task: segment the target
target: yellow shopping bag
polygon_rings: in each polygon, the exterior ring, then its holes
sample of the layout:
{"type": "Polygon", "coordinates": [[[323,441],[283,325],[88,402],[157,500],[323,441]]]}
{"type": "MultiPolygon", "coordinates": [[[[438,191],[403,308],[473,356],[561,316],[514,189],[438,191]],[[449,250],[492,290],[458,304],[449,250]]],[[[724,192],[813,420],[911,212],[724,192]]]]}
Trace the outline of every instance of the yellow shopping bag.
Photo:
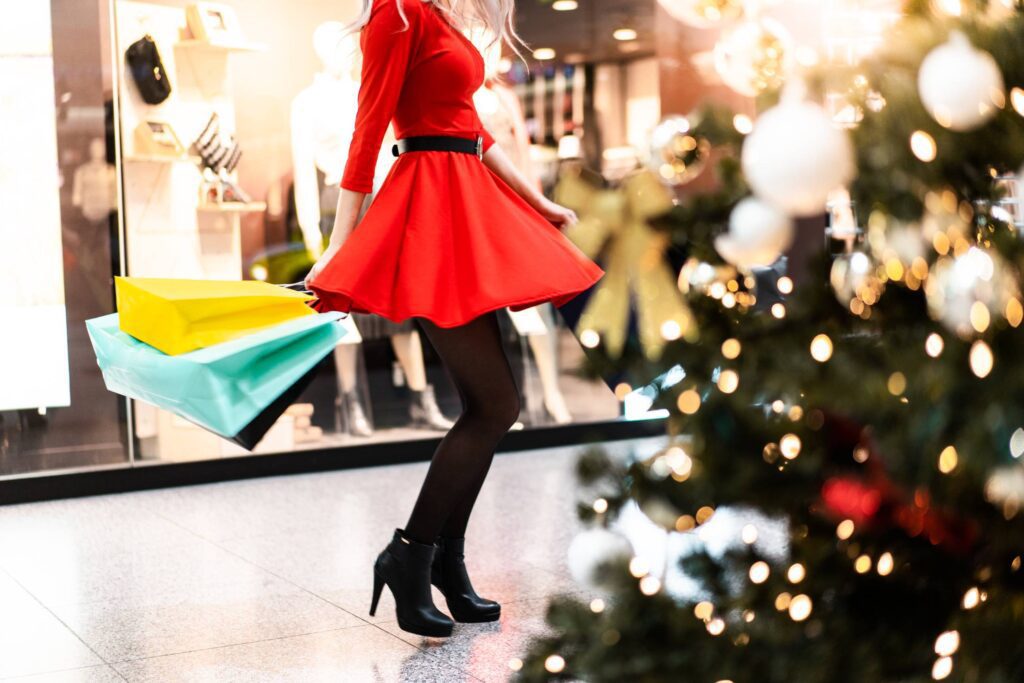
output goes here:
{"type": "Polygon", "coordinates": [[[177,355],[241,337],[287,320],[317,313],[305,303],[312,300],[312,296],[260,281],[230,281],[115,277],[115,287],[121,331],[169,355],[177,355]]]}

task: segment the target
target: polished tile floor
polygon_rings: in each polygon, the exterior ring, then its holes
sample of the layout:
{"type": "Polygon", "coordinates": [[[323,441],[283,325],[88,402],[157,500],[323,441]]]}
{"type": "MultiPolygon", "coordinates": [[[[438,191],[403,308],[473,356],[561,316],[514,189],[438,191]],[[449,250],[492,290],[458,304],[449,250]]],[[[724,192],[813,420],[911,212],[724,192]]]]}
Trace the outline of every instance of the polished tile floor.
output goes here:
{"type": "MultiPolygon", "coordinates": [[[[402,526],[426,469],[426,463],[264,479],[15,506],[0,507],[0,679],[42,682],[171,681],[505,681],[510,677],[509,661],[522,653],[530,636],[543,631],[547,597],[562,592],[580,592],[565,567],[566,548],[576,531],[574,464],[578,447],[500,454],[483,490],[467,538],[467,562],[480,592],[504,603],[502,621],[484,625],[459,625],[448,640],[424,639],[399,630],[388,590],[374,619],[368,616],[372,561],[396,526],[402,526]]],[[[637,447],[637,442],[619,442],[611,445],[618,453],[637,447]]]]}

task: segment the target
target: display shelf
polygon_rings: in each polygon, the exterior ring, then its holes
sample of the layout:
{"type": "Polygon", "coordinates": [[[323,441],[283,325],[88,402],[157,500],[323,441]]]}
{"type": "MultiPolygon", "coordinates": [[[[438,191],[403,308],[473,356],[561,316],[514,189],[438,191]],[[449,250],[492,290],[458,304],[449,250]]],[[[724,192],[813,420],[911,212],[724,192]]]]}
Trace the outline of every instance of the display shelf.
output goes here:
{"type": "Polygon", "coordinates": [[[123,161],[135,163],[158,163],[175,164],[180,163],[197,164],[202,160],[197,156],[185,156],[177,157],[153,155],[128,155],[123,157],[123,161]]]}
{"type": "Polygon", "coordinates": [[[267,206],[265,202],[251,202],[247,203],[235,202],[225,202],[217,204],[213,203],[198,205],[197,210],[201,212],[226,213],[239,213],[262,212],[266,210],[267,206]]]}
{"type": "Polygon", "coordinates": [[[234,52],[243,53],[262,52],[268,49],[267,44],[257,43],[221,44],[193,39],[184,39],[177,42],[175,46],[183,49],[217,53],[230,53],[234,52]]]}

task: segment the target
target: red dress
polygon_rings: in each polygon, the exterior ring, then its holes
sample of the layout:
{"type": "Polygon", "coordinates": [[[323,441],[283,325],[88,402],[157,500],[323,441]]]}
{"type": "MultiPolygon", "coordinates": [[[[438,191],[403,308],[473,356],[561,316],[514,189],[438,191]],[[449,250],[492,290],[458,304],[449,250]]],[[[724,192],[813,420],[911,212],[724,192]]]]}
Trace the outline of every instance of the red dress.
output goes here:
{"type": "MultiPolygon", "coordinates": [[[[448,151],[416,151],[403,153],[392,166],[373,201],[341,247],[309,287],[318,298],[317,309],[377,314],[397,322],[412,317],[428,318],[440,327],[456,327],[492,310],[507,307],[517,311],[549,300],[558,307],[590,287],[604,275],[601,269],[475,155],[448,151]]],[[[484,152],[495,142],[478,117],[471,97],[484,81],[484,61],[477,48],[432,5],[418,0],[374,0],[370,17],[360,34],[363,62],[355,130],[340,187],[366,193],[372,190],[373,172],[386,128],[392,120],[396,137],[437,134],[484,139],[484,152]],[[408,24],[399,14],[399,1],[408,24]]]]}

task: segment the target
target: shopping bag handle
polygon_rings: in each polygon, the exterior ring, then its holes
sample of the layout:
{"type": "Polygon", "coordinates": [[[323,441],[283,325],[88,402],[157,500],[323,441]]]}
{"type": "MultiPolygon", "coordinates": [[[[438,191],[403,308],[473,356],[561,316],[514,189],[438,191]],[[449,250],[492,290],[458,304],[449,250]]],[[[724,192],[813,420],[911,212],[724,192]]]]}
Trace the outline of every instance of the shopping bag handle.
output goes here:
{"type": "Polygon", "coordinates": [[[286,284],[278,284],[280,287],[301,293],[308,294],[313,294],[306,286],[304,281],[298,281],[298,282],[286,284]]]}

